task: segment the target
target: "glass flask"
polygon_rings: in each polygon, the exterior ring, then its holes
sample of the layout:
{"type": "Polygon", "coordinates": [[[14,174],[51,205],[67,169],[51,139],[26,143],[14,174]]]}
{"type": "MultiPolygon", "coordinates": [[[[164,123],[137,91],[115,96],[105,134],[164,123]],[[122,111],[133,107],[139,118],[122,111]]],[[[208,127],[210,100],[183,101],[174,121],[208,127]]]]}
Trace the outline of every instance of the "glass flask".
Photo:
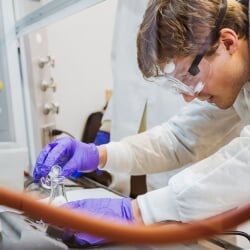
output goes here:
{"type": "Polygon", "coordinates": [[[45,177],[41,178],[41,184],[45,189],[49,189],[50,190],[50,194],[48,202],[52,205],[59,206],[67,202],[68,201],[64,187],[64,181],[65,177],[61,175],[60,176],[61,171],[61,167],[57,165],[56,165],[52,167],[51,170],[47,176],[48,177],[45,177]]]}

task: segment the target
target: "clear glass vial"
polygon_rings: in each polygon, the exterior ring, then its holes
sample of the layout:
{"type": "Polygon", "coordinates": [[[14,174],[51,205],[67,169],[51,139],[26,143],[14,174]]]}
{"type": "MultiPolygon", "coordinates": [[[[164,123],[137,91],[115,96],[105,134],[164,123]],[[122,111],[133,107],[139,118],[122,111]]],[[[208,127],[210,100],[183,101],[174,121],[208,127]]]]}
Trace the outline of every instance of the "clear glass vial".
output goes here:
{"type": "Polygon", "coordinates": [[[64,187],[64,181],[65,177],[61,175],[60,176],[61,171],[61,167],[57,165],[56,165],[52,167],[47,177],[43,178],[41,178],[41,184],[44,188],[49,189],[50,189],[49,204],[59,206],[68,201],[64,187]]]}

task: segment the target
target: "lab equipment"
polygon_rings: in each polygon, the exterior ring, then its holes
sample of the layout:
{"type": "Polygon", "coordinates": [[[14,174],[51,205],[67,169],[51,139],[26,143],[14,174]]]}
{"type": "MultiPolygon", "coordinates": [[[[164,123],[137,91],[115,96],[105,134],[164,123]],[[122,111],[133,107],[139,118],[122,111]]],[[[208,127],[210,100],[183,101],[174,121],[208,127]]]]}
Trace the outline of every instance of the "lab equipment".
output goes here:
{"type": "Polygon", "coordinates": [[[58,114],[59,112],[59,104],[53,101],[52,101],[48,103],[46,103],[44,104],[43,109],[43,113],[44,115],[48,115],[50,113],[58,114]]]}
{"type": "Polygon", "coordinates": [[[61,205],[67,202],[68,201],[64,187],[64,181],[65,177],[61,175],[62,170],[60,166],[58,165],[56,165],[52,167],[50,172],[47,177],[42,177],[40,181],[43,188],[50,189],[50,194],[48,202],[52,205],[61,205]]]}
{"type": "Polygon", "coordinates": [[[33,178],[36,183],[43,177],[48,175],[53,165],[58,165],[62,167],[62,176],[69,176],[76,171],[88,172],[96,170],[98,166],[99,162],[99,154],[97,148],[94,144],[89,144],[83,143],[77,140],[70,137],[62,137],[48,144],[40,153],[37,159],[34,170],[33,174],[33,178]]]}
{"type": "Polygon", "coordinates": [[[49,55],[48,56],[44,58],[40,58],[39,61],[39,63],[38,64],[40,68],[44,68],[45,65],[48,65],[52,67],[53,69],[55,66],[55,58],[49,55]]]}
{"type": "MultiPolygon", "coordinates": [[[[77,212],[86,212],[105,219],[109,219],[113,221],[117,222],[121,221],[126,223],[131,222],[133,223],[133,217],[131,209],[131,198],[100,198],[98,199],[87,199],[70,202],[62,206],[77,212]]],[[[86,233],[74,232],[75,231],[65,229],[63,236],[64,242],[72,242],[79,246],[90,246],[102,244],[108,242],[103,237],[99,237],[91,235],[86,233]]]]}
{"type": "Polygon", "coordinates": [[[49,173],[45,178],[45,176],[40,179],[40,182],[43,188],[47,189],[51,189],[52,184],[52,180],[53,178],[57,178],[60,174],[61,170],[61,167],[58,165],[54,165],[51,169],[49,173]]]}
{"type": "Polygon", "coordinates": [[[57,88],[58,84],[57,83],[52,76],[51,78],[50,76],[50,80],[49,81],[43,80],[41,81],[40,85],[40,89],[45,92],[46,91],[50,88],[54,91],[52,92],[55,92],[57,88]]]}

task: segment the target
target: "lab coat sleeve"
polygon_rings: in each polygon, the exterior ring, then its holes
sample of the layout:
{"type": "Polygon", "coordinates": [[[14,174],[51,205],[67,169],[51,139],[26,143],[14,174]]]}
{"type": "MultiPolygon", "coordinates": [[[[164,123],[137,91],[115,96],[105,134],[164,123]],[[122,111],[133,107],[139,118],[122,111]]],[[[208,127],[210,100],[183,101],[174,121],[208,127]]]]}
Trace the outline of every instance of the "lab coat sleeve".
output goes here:
{"type": "Polygon", "coordinates": [[[152,129],[138,135],[128,137],[120,142],[112,142],[106,145],[107,153],[107,162],[103,169],[109,171],[123,173],[127,173],[135,175],[157,173],[178,168],[191,162],[195,162],[204,158],[217,150],[231,139],[231,135],[235,136],[237,128],[242,127],[240,119],[233,108],[226,110],[220,110],[215,106],[204,102],[196,101],[186,105],[180,113],[165,123],[152,129]]]}
{"type": "Polygon", "coordinates": [[[187,168],[170,179],[169,186],[148,193],[138,197],[138,202],[144,222],[148,224],[159,221],[170,220],[175,220],[184,222],[206,218],[240,206],[249,202],[250,196],[250,124],[242,130],[241,136],[235,139],[214,154],[207,158],[187,168]]]}

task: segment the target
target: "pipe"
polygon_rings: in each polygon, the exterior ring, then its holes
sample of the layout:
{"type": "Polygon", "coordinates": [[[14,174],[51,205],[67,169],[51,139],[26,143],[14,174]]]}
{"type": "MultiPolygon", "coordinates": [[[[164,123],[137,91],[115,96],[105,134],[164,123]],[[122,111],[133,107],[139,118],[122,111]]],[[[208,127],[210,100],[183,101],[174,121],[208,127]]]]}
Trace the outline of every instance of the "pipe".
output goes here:
{"type": "Polygon", "coordinates": [[[38,201],[23,193],[18,193],[5,188],[0,187],[0,202],[1,204],[24,212],[27,216],[38,220],[42,219],[44,222],[53,224],[62,227],[70,228],[79,232],[84,232],[98,236],[101,236],[114,241],[127,244],[148,245],[177,244],[175,243],[189,243],[194,242],[200,239],[204,239],[215,235],[221,233],[227,229],[231,229],[249,219],[250,217],[250,204],[246,205],[240,208],[231,210],[222,214],[202,220],[186,224],[175,223],[166,225],[139,226],[115,222],[91,216],[87,213],[76,214],[65,208],[51,206],[38,201]]]}

